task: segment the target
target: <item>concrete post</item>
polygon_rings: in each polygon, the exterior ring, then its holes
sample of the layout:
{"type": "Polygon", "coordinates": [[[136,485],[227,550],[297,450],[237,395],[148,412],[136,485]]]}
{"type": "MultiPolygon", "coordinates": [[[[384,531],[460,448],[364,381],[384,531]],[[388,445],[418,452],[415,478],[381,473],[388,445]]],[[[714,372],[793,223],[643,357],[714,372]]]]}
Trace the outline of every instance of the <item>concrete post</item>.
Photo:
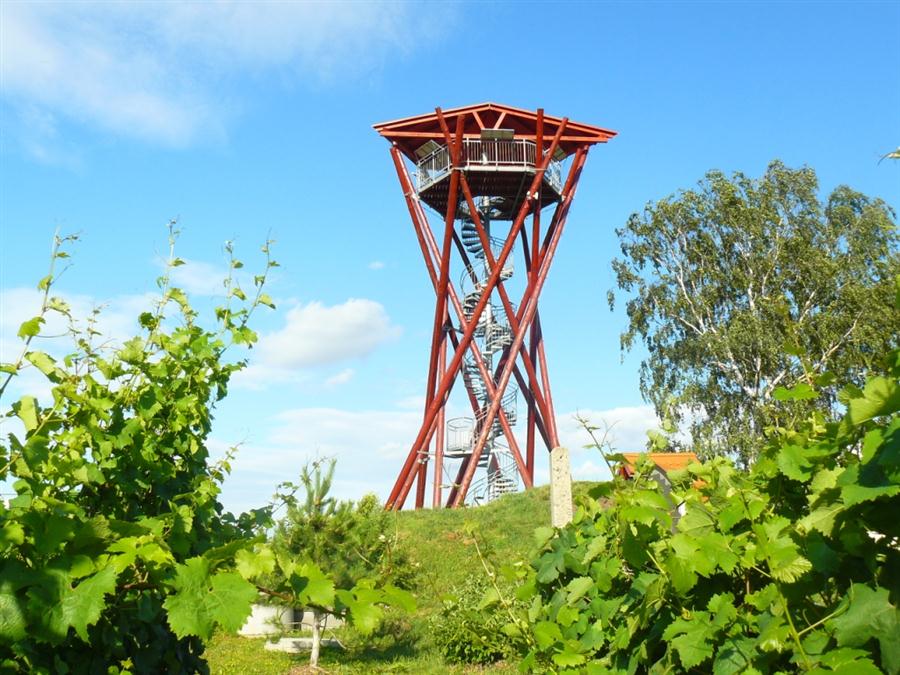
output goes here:
{"type": "Polygon", "coordinates": [[[562,527],[571,522],[573,518],[573,508],[570,463],[568,450],[563,447],[555,447],[550,454],[550,488],[551,524],[555,527],[562,527]]]}

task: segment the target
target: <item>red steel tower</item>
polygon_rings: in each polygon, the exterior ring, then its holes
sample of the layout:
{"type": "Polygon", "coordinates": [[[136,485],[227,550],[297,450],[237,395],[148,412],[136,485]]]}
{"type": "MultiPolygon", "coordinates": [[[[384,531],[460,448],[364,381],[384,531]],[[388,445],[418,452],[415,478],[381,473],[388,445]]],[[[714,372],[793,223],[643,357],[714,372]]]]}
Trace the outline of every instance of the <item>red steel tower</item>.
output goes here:
{"type": "Polygon", "coordinates": [[[415,508],[424,506],[429,464],[432,468],[432,503],[434,508],[489,500],[503,493],[533,486],[537,435],[548,450],[559,445],[537,302],[562,233],[590,146],[608,141],[616,132],[545,114],[487,102],[373,125],[392,144],[390,151],[436,297],[423,422],[388,499],[385,508],[401,510],[415,482],[415,508]],[[461,379],[473,416],[445,420],[450,392],[461,379]],[[517,400],[520,391],[527,406],[524,455],[512,429],[518,419],[517,400]],[[431,229],[424,205],[439,214],[444,224],[439,240],[431,229]],[[513,249],[519,239],[524,274],[514,275],[513,249]],[[458,287],[451,272],[454,249],[460,265],[458,287]],[[522,294],[517,306],[509,297],[517,280],[522,294]],[[415,182],[410,174],[409,162],[415,171],[415,182]],[[552,215],[541,214],[552,206],[552,215]]]}

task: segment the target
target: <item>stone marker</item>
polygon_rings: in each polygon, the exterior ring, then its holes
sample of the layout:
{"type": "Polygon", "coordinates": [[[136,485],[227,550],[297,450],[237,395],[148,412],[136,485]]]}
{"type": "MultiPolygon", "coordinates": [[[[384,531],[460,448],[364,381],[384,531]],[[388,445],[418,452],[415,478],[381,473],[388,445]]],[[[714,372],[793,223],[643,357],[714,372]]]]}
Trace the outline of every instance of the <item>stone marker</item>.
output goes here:
{"type": "Polygon", "coordinates": [[[562,527],[571,522],[573,518],[573,509],[570,464],[568,450],[563,447],[557,447],[550,452],[550,486],[551,524],[555,527],[562,527]]]}

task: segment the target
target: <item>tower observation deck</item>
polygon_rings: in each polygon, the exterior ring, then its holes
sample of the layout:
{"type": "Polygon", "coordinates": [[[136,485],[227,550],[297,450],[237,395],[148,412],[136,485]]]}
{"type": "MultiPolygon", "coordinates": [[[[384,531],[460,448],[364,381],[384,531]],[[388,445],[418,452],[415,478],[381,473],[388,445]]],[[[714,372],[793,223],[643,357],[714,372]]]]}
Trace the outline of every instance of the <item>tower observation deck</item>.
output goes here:
{"type": "Polygon", "coordinates": [[[489,102],[374,125],[377,132],[391,142],[391,154],[436,297],[424,415],[422,425],[387,501],[386,508],[401,509],[415,481],[417,509],[424,505],[428,470],[431,466],[433,507],[480,503],[534,483],[535,443],[539,436],[548,451],[559,445],[537,301],[563,230],[590,146],[612,139],[616,132],[535,112],[489,102]],[[444,416],[452,388],[459,379],[473,414],[448,420],[444,416]],[[518,401],[520,393],[526,406],[524,454],[513,428],[519,420],[518,401]],[[440,242],[434,235],[423,204],[438,214],[443,222],[440,242]],[[520,240],[522,273],[516,276],[513,250],[520,240]],[[517,283],[521,292],[518,304],[509,298],[517,283]],[[456,274],[451,272],[453,253],[460,266],[456,274]],[[542,222],[542,211],[552,209],[552,214],[542,222]]]}

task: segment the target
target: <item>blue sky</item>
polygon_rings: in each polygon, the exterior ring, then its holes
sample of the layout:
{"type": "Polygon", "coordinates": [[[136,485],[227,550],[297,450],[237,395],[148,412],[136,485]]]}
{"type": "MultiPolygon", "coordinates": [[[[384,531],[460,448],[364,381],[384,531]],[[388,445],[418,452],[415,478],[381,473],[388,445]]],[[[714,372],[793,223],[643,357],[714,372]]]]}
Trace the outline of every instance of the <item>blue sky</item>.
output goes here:
{"type": "MultiPolygon", "coordinates": [[[[645,203],[691,186],[710,168],[759,175],[772,158],[816,168],[824,195],[842,182],[900,206],[900,165],[877,159],[900,143],[900,3],[457,3],[31,4],[4,2],[0,8],[0,348],[8,361],[18,323],[34,312],[34,284],[43,274],[54,229],[83,235],[59,290],[83,311],[104,302],[109,334],[120,338],[133,330],[133,319],[153,291],[169,218],[177,217],[183,230],[178,253],[190,261],[178,279],[201,307],[211,307],[224,269],[222,243],[232,239],[250,269],[259,264],[258,247],[271,232],[281,267],[270,288],[279,308],[257,321],[262,343],[219,411],[211,445],[217,454],[232,443],[243,443],[223,498],[235,511],[263,504],[279,481],[293,479],[308,456],[338,456],[338,493],[351,498],[371,490],[384,497],[417,429],[434,300],[384,141],[371,128],[372,123],[490,99],[615,129],[620,135],[592,152],[540,305],[562,439],[573,448],[576,476],[602,477],[599,459],[585,450],[571,415],[577,409],[615,424],[616,441],[623,451],[639,449],[654,417],[638,395],[639,350],[621,359],[617,341],[625,318],[606,309],[605,293],[613,284],[609,263],[618,250],[614,230],[645,203]]],[[[19,390],[33,387],[34,378],[25,376],[19,390]]]]}

